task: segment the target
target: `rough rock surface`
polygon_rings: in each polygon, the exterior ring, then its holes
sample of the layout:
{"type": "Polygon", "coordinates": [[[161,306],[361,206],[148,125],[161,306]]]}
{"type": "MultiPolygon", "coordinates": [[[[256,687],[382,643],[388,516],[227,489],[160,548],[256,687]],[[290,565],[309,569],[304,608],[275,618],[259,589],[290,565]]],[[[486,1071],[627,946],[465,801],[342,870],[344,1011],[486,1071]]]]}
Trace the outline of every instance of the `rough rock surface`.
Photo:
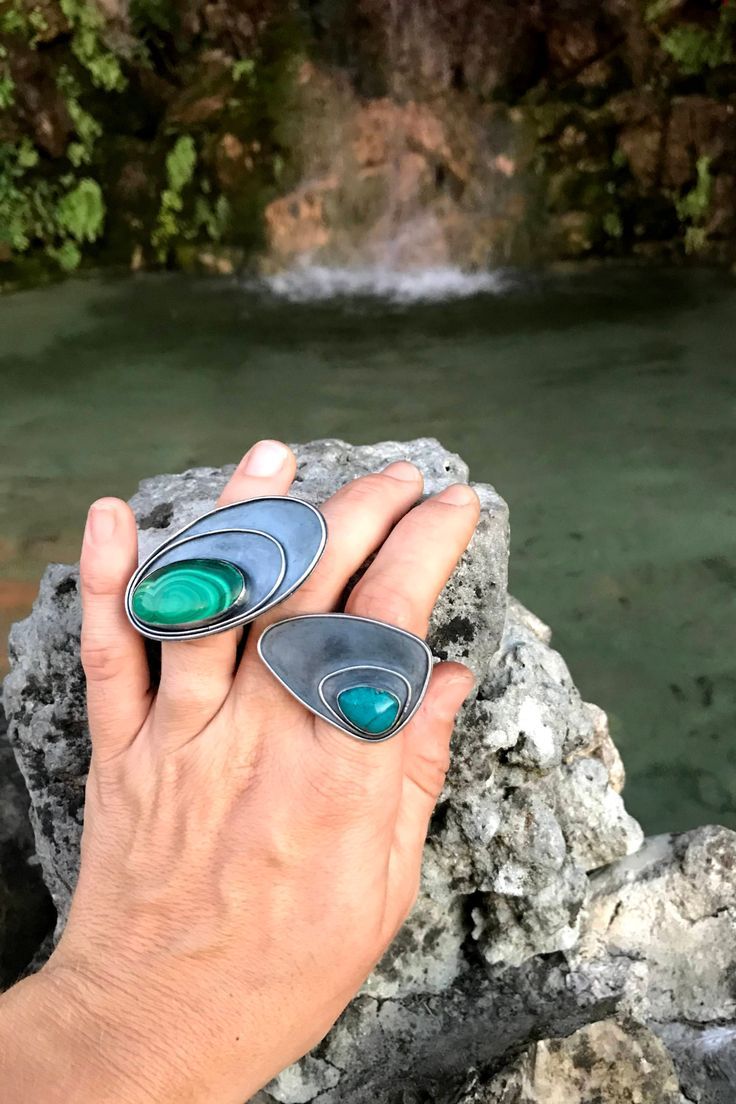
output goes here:
{"type": "Polygon", "coordinates": [[[624,1024],[608,1019],[583,1028],[566,1038],[547,1040],[532,1045],[508,1068],[485,1084],[477,1080],[461,1098],[461,1104],[590,1104],[593,1100],[597,1104],[685,1104],[671,1058],[662,1043],[648,1028],[635,1023],[624,1024]]]}
{"type": "Polygon", "coordinates": [[[568,958],[571,968],[594,985],[611,978],[612,970],[626,964],[621,992],[622,1006],[650,1024],[672,1053],[686,1097],[700,1104],[731,1104],[736,1097],[736,880],[736,833],[723,828],[707,827],[677,837],[665,836],[650,838],[640,852],[593,876],[583,936],[568,958]]]}
{"type": "Polygon", "coordinates": [[[29,801],[26,789],[7,740],[5,716],[0,707],[0,990],[16,981],[30,961],[53,922],[53,909],[34,856],[33,836],[28,813],[29,801]]]}

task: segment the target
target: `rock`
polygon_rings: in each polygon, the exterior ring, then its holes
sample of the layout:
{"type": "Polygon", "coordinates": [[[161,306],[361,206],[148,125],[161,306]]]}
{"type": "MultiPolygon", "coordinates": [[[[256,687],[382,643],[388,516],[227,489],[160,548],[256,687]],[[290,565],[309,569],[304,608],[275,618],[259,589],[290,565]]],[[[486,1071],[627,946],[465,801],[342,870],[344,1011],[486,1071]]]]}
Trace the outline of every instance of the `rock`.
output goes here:
{"type": "Polygon", "coordinates": [[[295,113],[301,124],[288,137],[302,168],[301,184],[269,203],[264,213],[269,241],[263,263],[271,270],[305,261],[343,265],[389,265],[401,269],[457,263],[471,268],[487,267],[490,259],[503,254],[511,227],[519,225],[525,192],[509,166],[516,166],[522,131],[501,107],[469,100],[449,89],[439,101],[419,98],[411,94],[361,98],[344,78],[312,64],[302,67],[295,113]]]}
{"type": "Polygon", "coordinates": [[[736,970],[736,832],[709,826],[677,837],[663,836],[650,839],[638,853],[594,875],[580,943],[567,957],[579,988],[610,984],[626,962],[620,998],[623,1005],[648,1023],[667,1046],[678,1069],[687,1098],[702,1104],[731,1104],[736,1096],[736,992],[732,981],[736,970]]]}
{"type": "Polygon", "coordinates": [[[661,1023],[684,1021],[694,1025],[736,1021],[736,992],[732,983],[736,959],[736,833],[713,826],[677,837],[663,836],[650,839],[638,853],[596,874],[592,880],[584,936],[574,954],[577,961],[615,955],[643,966],[639,975],[632,974],[628,995],[631,1005],[650,1021],[661,1023]]]}
{"type": "Polygon", "coordinates": [[[635,1023],[623,1024],[612,1019],[586,1026],[566,1038],[546,1040],[532,1045],[511,1066],[484,1084],[477,1081],[460,1098],[461,1104],[575,1104],[668,1104],[685,1104],[671,1058],[661,1041],[646,1027],[635,1023]]]}
{"type": "Polygon", "coordinates": [[[28,815],[29,797],[6,736],[5,716],[0,708],[0,991],[18,979],[30,962],[39,944],[53,925],[54,912],[37,863],[34,858],[33,834],[28,815]]]}
{"type": "Polygon", "coordinates": [[[675,98],[672,102],[663,158],[663,185],[669,188],[682,188],[694,181],[696,173],[696,164],[699,158],[707,156],[712,164],[725,157],[731,162],[736,152],[736,109],[732,103],[722,103],[701,94],[675,98]]]}

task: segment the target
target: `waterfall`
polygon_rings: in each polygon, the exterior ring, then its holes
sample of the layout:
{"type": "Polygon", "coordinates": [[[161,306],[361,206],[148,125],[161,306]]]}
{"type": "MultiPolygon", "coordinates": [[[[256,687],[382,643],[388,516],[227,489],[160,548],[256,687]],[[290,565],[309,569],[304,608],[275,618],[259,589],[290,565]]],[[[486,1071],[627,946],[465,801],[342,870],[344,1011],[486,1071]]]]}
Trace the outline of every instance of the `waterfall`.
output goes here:
{"type": "Polygon", "coordinates": [[[381,53],[384,60],[380,94],[368,95],[358,90],[343,70],[306,62],[299,73],[298,143],[301,180],[295,189],[271,203],[265,212],[270,244],[263,266],[269,287],[278,294],[298,298],[372,294],[400,300],[440,299],[497,290],[504,282],[496,270],[509,262],[511,236],[525,199],[516,172],[517,131],[504,111],[459,89],[449,54],[431,18],[432,4],[392,0],[383,8],[381,53]]]}

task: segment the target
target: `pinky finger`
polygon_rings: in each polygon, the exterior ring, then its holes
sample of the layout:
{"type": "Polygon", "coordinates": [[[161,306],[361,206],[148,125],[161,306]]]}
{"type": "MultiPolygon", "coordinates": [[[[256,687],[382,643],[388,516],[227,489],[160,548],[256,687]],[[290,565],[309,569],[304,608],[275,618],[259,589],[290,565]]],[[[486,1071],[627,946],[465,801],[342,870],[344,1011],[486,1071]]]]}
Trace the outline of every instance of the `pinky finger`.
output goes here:
{"type": "Polygon", "coordinates": [[[387,902],[387,924],[395,929],[402,923],[413,903],[419,882],[423,850],[430,819],[443,786],[449,763],[449,747],[456,715],[473,686],[473,674],[459,663],[442,663],[434,670],[426,697],[417,716],[406,729],[404,753],[404,776],[389,866],[387,902]]]}
{"type": "Polygon", "coordinates": [[[87,681],[88,712],[93,748],[102,759],[110,758],[129,745],[144,722],[150,706],[150,678],[143,639],[128,622],[124,608],[124,594],[127,583],[137,565],[137,535],[135,519],[127,503],[107,497],[94,503],[89,512],[84,536],[80,565],[80,575],[83,611],[81,649],[82,661],[87,681]]]}

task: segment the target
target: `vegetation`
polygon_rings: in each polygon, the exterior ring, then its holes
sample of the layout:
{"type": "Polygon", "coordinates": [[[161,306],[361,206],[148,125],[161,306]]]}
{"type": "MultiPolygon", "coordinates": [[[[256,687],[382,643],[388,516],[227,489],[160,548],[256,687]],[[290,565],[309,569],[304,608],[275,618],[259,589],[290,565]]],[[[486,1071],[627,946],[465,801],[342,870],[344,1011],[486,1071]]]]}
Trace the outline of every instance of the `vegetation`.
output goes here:
{"type": "Polygon", "coordinates": [[[128,260],[136,250],[149,263],[167,264],[176,258],[180,245],[219,243],[233,219],[256,221],[284,164],[277,136],[279,99],[286,95],[291,48],[281,37],[278,52],[270,48],[267,34],[253,41],[251,53],[228,57],[219,46],[202,66],[208,44],[181,33],[181,7],[173,0],[133,0],[120,7],[119,25],[103,6],[84,0],[0,0],[0,262],[33,263],[34,279],[40,266],[71,272],[85,260],[128,260]],[[219,144],[225,136],[231,150],[243,150],[242,161],[228,166],[230,175],[224,185],[218,170],[219,144]],[[34,108],[31,114],[23,106],[29,87],[34,108]],[[235,209],[229,200],[226,185],[237,191],[235,209]],[[36,120],[38,97],[43,96],[43,114],[36,120]],[[121,191],[133,177],[133,193],[121,191]],[[124,178],[131,161],[138,167],[124,178]]]}
{"type": "Polygon", "coordinates": [[[673,26],[661,37],[662,46],[673,59],[682,73],[688,76],[700,75],[736,61],[736,4],[731,0],[722,3],[715,25],[704,25],[692,23],[684,23],[673,26]]]}
{"type": "Polygon", "coordinates": [[[685,230],[685,248],[687,253],[699,253],[705,244],[705,231],[704,224],[710,209],[712,196],[711,158],[703,155],[697,162],[697,180],[693,187],[675,200],[675,204],[678,217],[685,230]]]}

